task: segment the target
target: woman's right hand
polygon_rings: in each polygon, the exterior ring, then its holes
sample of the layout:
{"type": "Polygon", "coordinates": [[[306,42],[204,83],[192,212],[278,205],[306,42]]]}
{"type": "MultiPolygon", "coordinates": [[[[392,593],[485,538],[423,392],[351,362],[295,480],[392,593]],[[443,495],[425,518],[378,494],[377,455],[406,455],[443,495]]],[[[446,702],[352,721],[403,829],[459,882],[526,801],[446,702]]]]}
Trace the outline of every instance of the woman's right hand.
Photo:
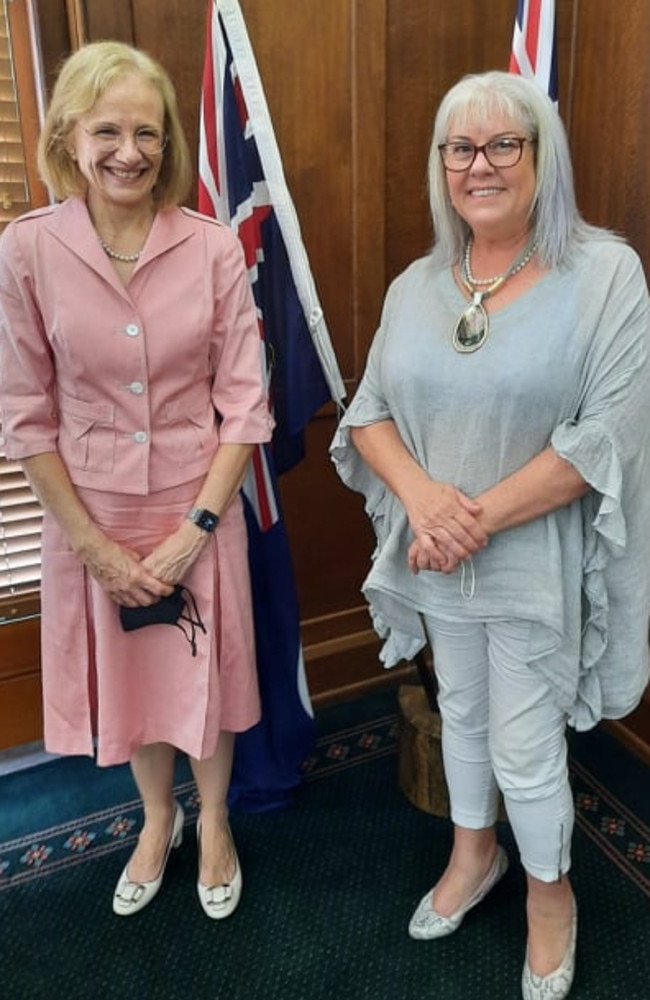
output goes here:
{"type": "Polygon", "coordinates": [[[23,468],[33,490],[44,508],[48,509],[57,520],[72,549],[92,575],[116,603],[130,606],[149,605],[172,592],[172,587],[158,579],[142,565],[140,557],[137,553],[123,547],[106,536],[100,527],[95,524],[79,498],[59,454],[55,452],[47,452],[23,460],[23,468]]]}
{"type": "Polygon", "coordinates": [[[103,536],[99,539],[95,539],[92,544],[78,553],[88,571],[116,603],[130,607],[150,605],[172,592],[173,587],[159,580],[144,567],[138,554],[103,536]]]}
{"type": "Polygon", "coordinates": [[[407,513],[414,538],[408,553],[409,568],[414,572],[427,569],[449,573],[454,571],[462,561],[487,546],[488,536],[477,520],[481,512],[481,505],[451,484],[439,483],[429,479],[419,484],[417,492],[411,497],[406,505],[407,513]]]}

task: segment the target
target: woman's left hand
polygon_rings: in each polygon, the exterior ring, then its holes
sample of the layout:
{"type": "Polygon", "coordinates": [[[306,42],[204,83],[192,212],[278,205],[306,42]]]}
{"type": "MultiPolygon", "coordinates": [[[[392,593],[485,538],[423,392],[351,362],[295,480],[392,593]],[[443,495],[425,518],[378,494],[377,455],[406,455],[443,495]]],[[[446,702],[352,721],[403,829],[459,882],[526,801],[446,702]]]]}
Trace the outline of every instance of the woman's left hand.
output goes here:
{"type": "Polygon", "coordinates": [[[184,521],[173,534],[169,536],[157,546],[142,561],[142,566],[158,579],[172,585],[180,583],[196,560],[209,538],[208,534],[188,521],[184,521]]]}
{"type": "Polygon", "coordinates": [[[462,560],[438,541],[431,538],[427,542],[427,548],[423,545],[420,539],[415,538],[409,547],[407,555],[408,565],[412,573],[417,574],[422,570],[452,573],[458,568],[462,560]]]}

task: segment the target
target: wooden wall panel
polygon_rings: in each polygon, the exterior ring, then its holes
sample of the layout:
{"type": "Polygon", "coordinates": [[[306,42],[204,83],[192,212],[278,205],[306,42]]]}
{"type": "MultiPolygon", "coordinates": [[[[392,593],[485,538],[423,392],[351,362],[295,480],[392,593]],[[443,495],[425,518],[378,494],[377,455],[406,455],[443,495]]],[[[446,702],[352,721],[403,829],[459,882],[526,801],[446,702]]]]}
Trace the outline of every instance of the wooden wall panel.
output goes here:
{"type": "Polygon", "coordinates": [[[490,69],[507,69],[513,25],[514,4],[496,0],[490,6],[489,16],[477,16],[476,0],[457,0],[453,3],[431,3],[427,0],[389,0],[387,63],[387,132],[389,139],[387,162],[386,218],[387,234],[387,276],[390,280],[415,258],[427,252],[432,240],[427,187],[427,161],[435,113],[440,100],[449,87],[465,74],[490,69]]]}
{"type": "Polygon", "coordinates": [[[40,665],[39,618],[25,618],[1,626],[0,659],[0,749],[36,741],[42,738],[42,723],[40,665]]]}
{"type": "Polygon", "coordinates": [[[613,228],[624,234],[640,254],[650,276],[650,187],[648,183],[650,158],[650,62],[647,57],[650,40],[650,3],[646,0],[629,0],[622,6],[606,0],[594,0],[578,5],[576,0],[576,32],[571,131],[571,142],[579,204],[583,213],[590,221],[613,228]]]}
{"type": "Polygon", "coordinates": [[[148,52],[165,66],[175,85],[181,118],[193,158],[195,169],[195,177],[188,203],[193,207],[197,206],[197,185],[196,180],[199,133],[200,99],[206,24],[206,5],[198,0],[163,0],[131,0],[134,44],[148,52]]]}
{"type": "Polygon", "coordinates": [[[49,95],[59,66],[71,49],[71,41],[72,31],[65,0],[33,0],[38,29],[45,88],[49,95]]]}
{"type": "Polygon", "coordinates": [[[132,44],[137,44],[134,32],[133,19],[133,0],[111,0],[110,4],[102,0],[67,0],[70,18],[73,23],[73,40],[74,44],[109,39],[117,39],[132,44]]]}
{"type": "Polygon", "coordinates": [[[43,723],[41,700],[40,670],[36,669],[31,671],[21,673],[5,681],[0,679],[0,750],[42,740],[43,723]]]}

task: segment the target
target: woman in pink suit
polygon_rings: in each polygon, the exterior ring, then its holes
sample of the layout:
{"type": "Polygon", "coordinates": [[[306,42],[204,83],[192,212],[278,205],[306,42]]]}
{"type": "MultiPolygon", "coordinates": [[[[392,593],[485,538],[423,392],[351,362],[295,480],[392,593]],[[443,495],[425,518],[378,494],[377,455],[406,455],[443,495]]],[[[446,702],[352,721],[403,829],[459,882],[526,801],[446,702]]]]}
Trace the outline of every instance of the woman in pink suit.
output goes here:
{"type": "Polygon", "coordinates": [[[144,822],[136,847],[118,881],[112,906],[118,915],[132,915],[149,903],[160,887],[170,849],[182,840],[184,815],[172,792],[175,751],[188,753],[201,800],[198,840],[198,895],[205,913],[216,920],[230,915],[239,901],[242,879],[226,808],[235,732],[249,728],[259,720],[245,526],[239,492],[254,444],[269,441],[271,433],[255,308],[239,243],[229,228],[179,206],[190,185],[190,162],[171,82],[160,66],[145,54],[120,43],[102,42],[85,46],[67,60],[57,82],[39,143],[39,169],[59,203],[25,215],[7,227],[0,244],[0,392],[7,456],[20,462],[43,507],[42,656],[46,748],[57,754],[95,754],[99,766],[129,762],[144,806],[144,822]],[[175,592],[187,601],[180,621],[124,630],[128,615],[161,615],[175,592]]]}

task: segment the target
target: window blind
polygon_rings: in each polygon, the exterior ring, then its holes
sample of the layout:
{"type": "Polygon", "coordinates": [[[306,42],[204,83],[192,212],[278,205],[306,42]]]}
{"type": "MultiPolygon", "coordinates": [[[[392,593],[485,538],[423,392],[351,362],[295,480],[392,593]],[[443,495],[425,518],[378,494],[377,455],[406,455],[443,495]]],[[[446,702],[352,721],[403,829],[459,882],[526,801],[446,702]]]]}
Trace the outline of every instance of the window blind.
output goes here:
{"type": "Polygon", "coordinates": [[[0,599],[11,598],[38,590],[40,585],[42,509],[32,493],[19,465],[7,460],[0,449],[0,599]]]}
{"type": "Polygon", "coordinates": [[[0,15],[0,228],[17,216],[28,210],[30,202],[25,163],[15,74],[7,10],[7,0],[3,0],[0,15]]]}
{"type": "MultiPolygon", "coordinates": [[[[16,6],[9,12],[7,0],[0,0],[0,231],[14,218],[28,210],[36,199],[30,196],[21,113],[26,113],[26,120],[34,121],[35,94],[19,94],[16,79],[16,59],[22,60],[23,72],[27,62],[31,64],[30,41],[24,12],[16,6]]],[[[31,491],[19,465],[6,459],[3,446],[2,429],[0,425],[0,621],[10,621],[24,613],[24,595],[34,595],[33,607],[40,586],[42,510],[31,491]]]]}

